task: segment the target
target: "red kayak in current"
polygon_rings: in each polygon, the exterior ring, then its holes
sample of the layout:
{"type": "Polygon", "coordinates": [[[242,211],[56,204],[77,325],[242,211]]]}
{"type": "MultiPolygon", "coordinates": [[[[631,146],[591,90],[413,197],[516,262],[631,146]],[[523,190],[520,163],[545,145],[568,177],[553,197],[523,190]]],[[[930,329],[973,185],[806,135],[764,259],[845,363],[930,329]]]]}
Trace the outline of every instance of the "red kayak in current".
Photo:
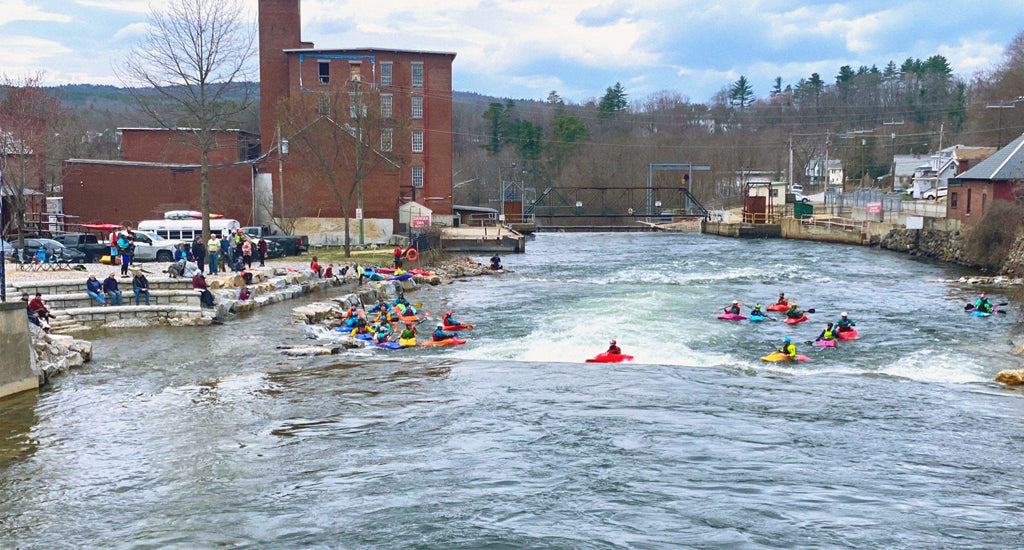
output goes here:
{"type": "Polygon", "coordinates": [[[785,319],[786,324],[794,325],[808,320],[808,318],[805,314],[798,318],[789,318],[785,319]]]}
{"type": "Polygon", "coordinates": [[[837,333],[838,338],[842,340],[850,340],[857,339],[859,336],[856,330],[852,330],[846,331],[841,331],[837,333]]]}
{"type": "Polygon", "coordinates": [[[791,307],[787,305],[776,304],[772,304],[767,307],[767,311],[788,311],[791,307]]]}
{"type": "Polygon", "coordinates": [[[611,354],[607,352],[604,352],[591,359],[587,359],[586,362],[595,363],[615,363],[633,360],[633,356],[621,354],[611,354]]]}

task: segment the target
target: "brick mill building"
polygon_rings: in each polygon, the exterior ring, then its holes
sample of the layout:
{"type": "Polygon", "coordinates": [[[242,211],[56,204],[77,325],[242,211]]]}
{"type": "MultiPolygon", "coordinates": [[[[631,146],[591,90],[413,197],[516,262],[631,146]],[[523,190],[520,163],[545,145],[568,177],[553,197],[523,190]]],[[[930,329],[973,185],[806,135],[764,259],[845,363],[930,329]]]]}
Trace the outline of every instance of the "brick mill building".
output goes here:
{"type": "MultiPolygon", "coordinates": [[[[337,194],[327,185],[302,149],[302,136],[291,135],[282,118],[285,108],[304,102],[315,107],[305,132],[317,131],[320,124],[335,124],[348,129],[347,139],[339,140],[338,148],[354,148],[354,109],[324,109],[350,100],[354,88],[371,97],[384,126],[369,144],[372,156],[385,161],[372,163],[364,179],[363,216],[382,220],[398,231],[399,206],[414,201],[431,209],[440,222],[452,214],[452,65],[454,53],[369,48],[357,49],[319,49],[301,39],[300,0],[259,0],[260,110],[260,136],[236,130],[223,130],[218,136],[218,147],[211,157],[211,209],[244,224],[265,223],[261,211],[288,218],[339,218],[343,215],[337,194]]],[[[187,129],[122,128],[121,161],[70,159],[64,172],[64,211],[84,222],[130,222],[161,217],[166,210],[197,210],[199,202],[199,153],[182,138],[187,129]]],[[[338,160],[331,166],[335,173],[349,176],[354,169],[350,161],[338,160]]],[[[350,217],[355,215],[356,201],[354,192],[347,204],[350,217]]]]}

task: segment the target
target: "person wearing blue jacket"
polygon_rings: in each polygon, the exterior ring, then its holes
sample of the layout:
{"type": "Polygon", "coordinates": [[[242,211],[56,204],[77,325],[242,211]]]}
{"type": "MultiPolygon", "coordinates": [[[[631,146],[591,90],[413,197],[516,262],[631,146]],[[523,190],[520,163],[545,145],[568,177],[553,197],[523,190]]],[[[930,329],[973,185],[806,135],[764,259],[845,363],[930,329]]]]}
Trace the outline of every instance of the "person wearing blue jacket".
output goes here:
{"type": "Polygon", "coordinates": [[[106,306],[107,304],[103,291],[103,287],[94,274],[90,274],[86,283],[86,292],[88,296],[97,302],[100,306],[106,306]]]}
{"type": "Polygon", "coordinates": [[[122,305],[123,303],[122,293],[119,289],[118,282],[114,273],[110,273],[103,283],[103,291],[106,295],[109,305],[122,305]]]}

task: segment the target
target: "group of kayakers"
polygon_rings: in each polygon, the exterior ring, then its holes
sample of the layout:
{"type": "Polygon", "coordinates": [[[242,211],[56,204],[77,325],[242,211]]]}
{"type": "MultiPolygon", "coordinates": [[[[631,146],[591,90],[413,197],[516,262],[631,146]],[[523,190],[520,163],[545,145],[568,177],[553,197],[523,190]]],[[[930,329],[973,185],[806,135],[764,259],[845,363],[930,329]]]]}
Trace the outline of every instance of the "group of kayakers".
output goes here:
{"type": "MultiPolygon", "coordinates": [[[[378,345],[396,341],[403,347],[416,346],[419,334],[417,326],[431,318],[429,313],[419,311],[416,306],[408,302],[404,295],[401,294],[390,303],[383,298],[375,305],[363,311],[353,304],[342,316],[343,327],[351,327],[350,336],[371,341],[378,345]],[[368,314],[376,314],[372,320],[368,320],[368,314]]],[[[447,311],[430,336],[433,342],[441,342],[455,337],[458,333],[446,331],[446,326],[465,326],[456,322],[451,311],[447,311]]]]}

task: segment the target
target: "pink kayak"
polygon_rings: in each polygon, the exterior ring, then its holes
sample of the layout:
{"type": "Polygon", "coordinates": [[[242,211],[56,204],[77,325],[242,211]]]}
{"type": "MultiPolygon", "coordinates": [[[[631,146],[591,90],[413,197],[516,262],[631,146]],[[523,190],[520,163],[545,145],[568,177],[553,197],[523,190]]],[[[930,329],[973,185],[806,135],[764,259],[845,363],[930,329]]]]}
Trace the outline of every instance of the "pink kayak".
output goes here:
{"type": "Polygon", "coordinates": [[[726,314],[719,315],[717,319],[724,320],[729,320],[734,321],[741,320],[745,320],[748,318],[744,315],[729,313],[724,313],[726,314]]]}
{"type": "Polygon", "coordinates": [[[604,352],[591,359],[587,359],[586,362],[595,363],[616,363],[624,361],[632,361],[634,356],[622,354],[613,354],[606,352],[604,352]]]}
{"type": "Polygon", "coordinates": [[[834,340],[819,340],[814,343],[819,347],[836,347],[836,340],[832,339],[834,340]]]}
{"type": "Polygon", "coordinates": [[[804,315],[803,315],[799,318],[788,318],[784,321],[788,324],[793,325],[809,320],[805,313],[804,315]]]}
{"type": "Polygon", "coordinates": [[[859,336],[856,330],[850,330],[848,331],[841,331],[837,333],[839,339],[846,340],[853,340],[858,338],[859,336]]]}

